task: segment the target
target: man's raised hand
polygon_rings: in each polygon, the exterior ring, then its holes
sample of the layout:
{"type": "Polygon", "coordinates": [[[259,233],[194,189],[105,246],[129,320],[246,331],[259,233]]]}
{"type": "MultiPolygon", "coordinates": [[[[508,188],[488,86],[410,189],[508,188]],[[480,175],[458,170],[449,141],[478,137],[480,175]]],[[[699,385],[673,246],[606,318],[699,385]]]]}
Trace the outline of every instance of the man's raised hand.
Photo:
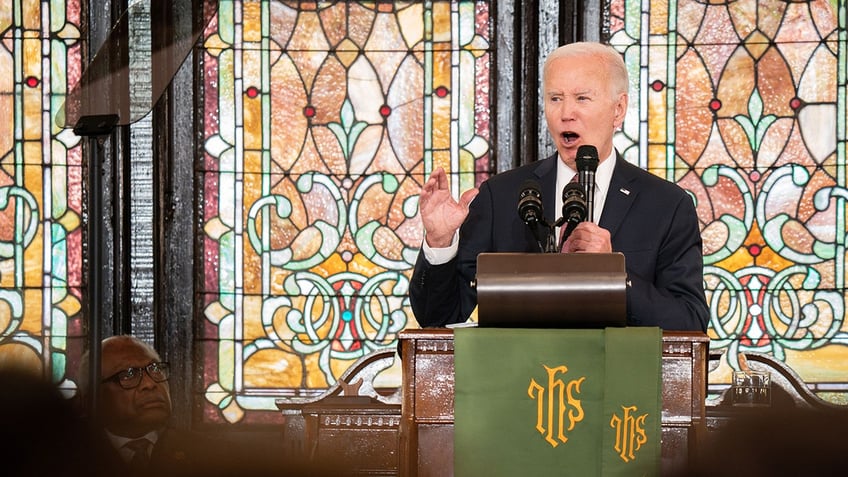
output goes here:
{"type": "Polygon", "coordinates": [[[425,239],[431,248],[442,248],[450,246],[456,232],[468,215],[469,205],[479,191],[477,188],[470,189],[462,194],[458,202],[451,196],[447,175],[442,168],[438,168],[431,175],[422,188],[419,200],[419,211],[425,231],[425,239]]]}

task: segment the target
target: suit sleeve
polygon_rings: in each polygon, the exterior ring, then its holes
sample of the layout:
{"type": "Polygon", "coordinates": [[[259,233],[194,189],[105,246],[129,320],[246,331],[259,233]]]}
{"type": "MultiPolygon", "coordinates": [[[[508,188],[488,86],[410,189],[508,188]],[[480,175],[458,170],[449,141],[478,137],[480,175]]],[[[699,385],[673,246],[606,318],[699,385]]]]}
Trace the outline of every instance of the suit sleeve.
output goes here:
{"type": "Polygon", "coordinates": [[[695,208],[689,196],[685,194],[678,199],[677,205],[673,210],[668,230],[661,242],[656,261],[653,277],[642,276],[628,268],[629,285],[627,295],[629,325],[644,326],[658,326],[665,330],[706,331],[708,318],[708,310],[704,292],[702,243],[695,208]]]}

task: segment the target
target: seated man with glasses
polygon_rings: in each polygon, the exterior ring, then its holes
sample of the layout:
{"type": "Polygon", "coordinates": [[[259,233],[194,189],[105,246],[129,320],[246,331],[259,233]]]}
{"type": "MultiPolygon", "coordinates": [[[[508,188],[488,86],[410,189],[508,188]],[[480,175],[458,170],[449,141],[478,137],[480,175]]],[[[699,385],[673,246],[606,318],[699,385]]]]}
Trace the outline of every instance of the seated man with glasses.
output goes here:
{"type": "MultiPolygon", "coordinates": [[[[106,338],[101,343],[101,378],[95,416],[101,434],[97,475],[108,476],[193,477],[264,477],[347,476],[345,458],[330,462],[315,462],[303,456],[286,454],[282,436],[269,438],[266,432],[247,438],[244,432],[211,435],[169,426],[172,408],[169,380],[169,366],[150,345],[132,336],[122,335],[106,338]]],[[[86,403],[88,377],[88,356],[84,355],[80,365],[80,399],[86,403]]]]}
{"type": "Polygon", "coordinates": [[[161,361],[157,352],[147,344],[131,336],[113,336],[102,341],[101,356],[101,376],[105,376],[101,383],[98,414],[112,442],[123,456],[136,462],[144,458],[142,453],[127,449],[127,445],[145,448],[148,458],[153,447],[157,442],[171,415],[172,405],[168,380],[168,364],[161,361]],[[141,439],[140,443],[134,439],[141,439]]]}
{"type": "MultiPolygon", "coordinates": [[[[169,382],[169,366],[150,345],[132,336],[121,335],[103,339],[101,349],[101,381],[96,416],[105,436],[101,461],[105,469],[111,469],[118,475],[200,476],[204,475],[223,476],[236,475],[251,464],[242,460],[246,455],[236,451],[243,446],[234,446],[231,442],[190,431],[179,430],[168,426],[172,410],[169,382]]],[[[87,359],[83,358],[81,384],[87,382],[87,359]]]]}

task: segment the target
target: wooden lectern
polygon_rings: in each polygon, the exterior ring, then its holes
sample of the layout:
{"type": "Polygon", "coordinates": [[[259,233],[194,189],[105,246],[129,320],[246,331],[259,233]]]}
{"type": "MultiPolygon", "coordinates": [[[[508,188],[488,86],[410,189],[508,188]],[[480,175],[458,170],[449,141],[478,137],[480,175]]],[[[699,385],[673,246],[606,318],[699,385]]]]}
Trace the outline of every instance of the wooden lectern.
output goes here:
{"type": "MultiPolygon", "coordinates": [[[[399,433],[399,475],[405,477],[444,477],[453,475],[454,443],[454,352],[453,329],[425,329],[421,330],[406,330],[400,333],[403,374],[401,417],[399,433]]],[[[694,455],[705,432],[705,397],[709,338],[703,333],[679,332],[664,332],[662,346],[662,470],[664,475],[677,474],[685,469],[690,455],[694,455]]]]}

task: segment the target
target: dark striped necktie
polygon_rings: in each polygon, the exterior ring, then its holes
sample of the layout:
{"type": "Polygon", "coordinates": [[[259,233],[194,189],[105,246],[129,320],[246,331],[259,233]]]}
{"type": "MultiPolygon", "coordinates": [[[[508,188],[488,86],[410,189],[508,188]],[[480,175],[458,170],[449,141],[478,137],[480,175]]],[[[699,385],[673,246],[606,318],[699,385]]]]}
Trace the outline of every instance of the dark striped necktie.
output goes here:
{"type": "Polygon", "coordinates": [[[132,454],[129,462],[132,468],[145,468],[149,465],[150,455],[149,455],[152,444],[148,439],[142,438],[129,441],[125,445],[126,448],[131,450],[132,454]]]}

